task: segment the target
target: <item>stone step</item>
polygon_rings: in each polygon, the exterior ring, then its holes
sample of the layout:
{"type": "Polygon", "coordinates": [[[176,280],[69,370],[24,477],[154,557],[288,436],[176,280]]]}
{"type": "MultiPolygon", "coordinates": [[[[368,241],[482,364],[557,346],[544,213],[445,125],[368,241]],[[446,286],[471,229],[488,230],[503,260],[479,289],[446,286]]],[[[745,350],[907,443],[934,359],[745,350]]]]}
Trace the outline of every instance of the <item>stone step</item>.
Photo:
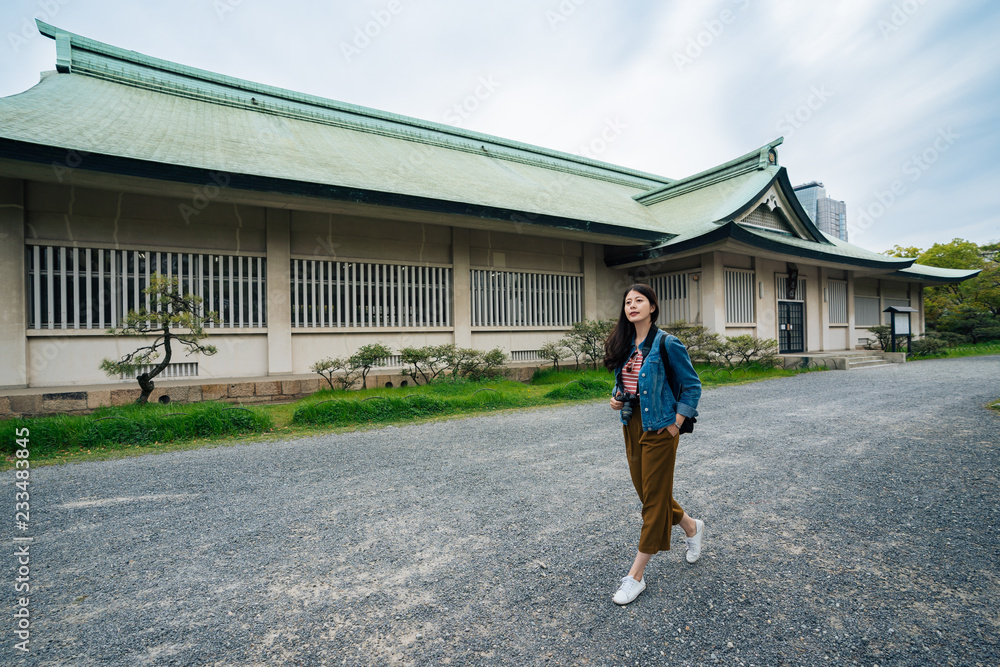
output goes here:
{"type": "Polygon", "coordinates": [[[877,366],[891,365],[891,362],[881,357],[873,357],[868,359],[848,359],[847,361],[848,369],[865,368],[877,366]]]}

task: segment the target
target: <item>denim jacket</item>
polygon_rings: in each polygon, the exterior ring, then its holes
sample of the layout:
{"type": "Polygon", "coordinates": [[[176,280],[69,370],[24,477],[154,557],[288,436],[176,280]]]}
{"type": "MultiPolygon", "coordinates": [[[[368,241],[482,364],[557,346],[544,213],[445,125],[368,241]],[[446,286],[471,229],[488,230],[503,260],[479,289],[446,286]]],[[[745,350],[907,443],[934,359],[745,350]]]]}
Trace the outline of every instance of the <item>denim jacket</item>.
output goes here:
{"type": "MultiPolygon", "coordinates": [[[[653,325],[643,344],[644,359],[639,374],[637,390],[640,404],[636,409],[641,413],[643,431],[656,431],[675,423],[677,413],[689,418],[698,416],[697,406],[701,393],[701,383],[693,367],[686,349],[677,337],[663,332],[653,325]],[[672,389],[669,385],[661,353],[661,338],[664,343],[676,386],[672,389]]],[[[615,371],[615,393],[622,390],[621,373],[624,367],[624,361],[615,371]]]]}

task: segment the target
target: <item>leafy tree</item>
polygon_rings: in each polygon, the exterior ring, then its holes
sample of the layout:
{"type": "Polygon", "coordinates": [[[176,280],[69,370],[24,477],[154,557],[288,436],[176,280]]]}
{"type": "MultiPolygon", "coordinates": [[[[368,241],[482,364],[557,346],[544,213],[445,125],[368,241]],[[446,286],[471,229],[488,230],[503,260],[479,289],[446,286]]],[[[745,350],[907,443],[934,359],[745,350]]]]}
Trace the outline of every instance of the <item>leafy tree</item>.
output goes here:
{"type": "Polygon", "coordinates": [[[203,313],[201,307],[202,299],[192,294],[181,294],[177,277],[168,278],[158,273],[151,275],[149,286],[142,292],[148,296],[149,307],[134,311],[129,311],[117,328],[108,328],[108,334],[147,338],[155,336],[152,343],[124,356],[119,360],[103,359],[99,367],[110,377],[126,373],[132,373],[158,359],[162,347],[163,357],[152,369],[136,375],[141,392],[135,404],[144,405],[155,388],[153,379],[165,369],[172,359],[174,342],[187,347],[187,355],[196,354],[213,355],[218,351],[215,346],[201,343],[208,336],[204,331],[204,324],[217,321],[217,313],[203,313]]]}
{"type": "MultiPolygon", "coordinates": [[[[944,268],[963,269],[979,269],[980,273],[975,277],[960,283],[931,286],[924,289],[924,304],[928,327],[943,332],[954,332],[969,337],[975,329],[989,329],[1000,324],[1000,243],[978,245],[973,242],[958,238],[946,243],[936,243],[926,251],[913,247],[895,246],[884,254],[902,257],[914,257],[919,264],[944,268]],[[990,321],[984,321],[977,315],[977,311],[983,313],[990,321]]],[[[982,331],[982,335],[989,335],[988,331],[982,331]]]]}
{"type": "Polygon", "coordinates": [[[508,357],[499,347],[486,352],[481,352],[477,350],[472,350],[473,354],[464,360],[459,370],[462,376],[470,380],[477,381],[485,379],[494,379],[504,376],[504,365],[508,357]]]}
{"type": "Polygon", "coordinates": [[[343,390],[350,389],[356,382],[360,373],[360,369],[352,366],[348,359],[342,358],[327,358],[316,362],[311,366],[311,370],[323,376],[327,381],[331,389],[334,389],[334,380],[336,380],[343,390]]]}
{"type": "Polygon", "coordinates": [[[405,372],[415,383],[419,382],[418,375],[423,378],[425,385],[447,370],[449,352],[447,344],[442,346],[406,347],[401,349],[400,353],[402,362],[412,367],[405,372]]]}
{"type": "Polygon", "coordinates": [[[471,348],[460,348],[453,344],[442,346],[446,356],[447,366],[450,371],[452,381],[456,383],[459,376],[464,376],[467,370],[474,367],[475,363],[476,357],[481,354],[478,350],[471,348]]]}
{"type": "Polygon", "coordinates": [[[585,347],[582,341],[566,335],[558,343],[568,352],[567,357],[571,355],[574,357],[575,368],[579,368],[581,365],[581,357],[585,357],[585,347]]]}
{"type": "Polygon", "coordinates": [[[551,361],[555,370],[559,370],[559,361],[567,356],[569,351],[561,341],[548,341],[541,346],[539,350],[539,356],[548,361],[551,361]]]}
{"type": "Polygon", "coordinates": [[[888,256],[906,258],[915,258],[922,254],[923,251],[919,248],[915,247],[904,247],[897,244],[893,246],[893,248],[882,253],[883,254],[888,256]]]}
{"type": "Polygon", "coordinates": [[[614,328],[617,321],[611,319],[605,320],[591,320],[585,319],[573,324],[572,328],[565,338],[567,346],[579,355],[577,359],[581,356],[593,363],[595,370],[604,358],[604,343],[614,328]]]}
{"type": "Polygon", "coordinates": [[[987,310],[972,304],[965,304],[949,309],[943,313],[938,322],[938,327],[944,331],[958,333],[974,344],[1000,338],[1000,322],[987,310]]]}
{"type": "MultiPolygon", "coordinates": [[[[962,269],[986,269],[986,262],[983,258],[979,246],[972,242],[957,238],[946,244],[935,244],[917,257],[917,263],[929,266],[962,269]]],[[[928,314],[929,318],[934,319],[950,306],[960,305],[970,301],[976,301],[976,295],[979,290],[978,277],[966,281],[927,288],[928,314]]]]}
{"type": "Polygon", "coordinates": [[[374,343],[363,346],[353,355],[348,360],[349,366],[353,369],[360,370],[363,388],[366,388],[366,378],[372,367],[389,358],[392,354],[391,348],[381,343],[374,343]]]}
{"type": "Polygon", "coordinates": [[[976,301],[990,311],[994,319],[1000,320],[1000,264],[994,261],[988,264],[975,279],[978,284],[978,289],[976,295],[976,301]]]}
{"type": "Polygon", "coordinates": [[[776,360],[778,349],[777,339],[762,339],[750,334],[744,334],[735,336],[727,337],[727,351],[732,351],[732,357],[727,357],[727,363],[732,358],[738,358],[737,364],[748,365],[755,362],[765,365],[772,365],[776,360]]]}
{"type": "Polygon", "coordinates": [[[874,338],[869,338],[865,345],[865,349],[875,349],[876,343],[878,348],[887,351],[891,349],[892,336],[891,329],[891,325],[876,325],[867,328],[874,338]]]}
{"type": "Polygon", "coordinates": [[[946,268],[976,269],[985,267],[986,261],[979,246],[973,242],[957,238],[948,243],[937,243],[917,256],[917,263],[925,265],[946,268]]]}
{"type": "Polygon", "coordinates": [[[661,327],[666,333],[674,335],[685,345],[692,360],[709,360],[720,341],[720,335],[709,331],[706,326],[690,324],[684,320],[677,320],[661,327]]]}

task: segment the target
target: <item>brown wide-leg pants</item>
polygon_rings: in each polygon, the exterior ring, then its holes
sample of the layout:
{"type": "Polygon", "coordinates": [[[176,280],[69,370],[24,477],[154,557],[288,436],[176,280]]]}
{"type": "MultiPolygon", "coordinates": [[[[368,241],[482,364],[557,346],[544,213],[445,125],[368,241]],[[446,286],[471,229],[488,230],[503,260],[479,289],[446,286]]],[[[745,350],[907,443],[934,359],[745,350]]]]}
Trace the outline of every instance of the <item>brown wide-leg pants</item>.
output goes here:
{"type": "Polygon", "coordinates": [[[642,504],[642,526],[638,550],[643,553],[651,554],[670,549],[671,531],[673,525],[679,524],[685,512],[672,496],[673,475],[679,436],[671,437],[666,430],[658,435],[655,431],[643,432],[638,405],[627,426],[623,426],[627,457],[632,480],[642,504]]]}

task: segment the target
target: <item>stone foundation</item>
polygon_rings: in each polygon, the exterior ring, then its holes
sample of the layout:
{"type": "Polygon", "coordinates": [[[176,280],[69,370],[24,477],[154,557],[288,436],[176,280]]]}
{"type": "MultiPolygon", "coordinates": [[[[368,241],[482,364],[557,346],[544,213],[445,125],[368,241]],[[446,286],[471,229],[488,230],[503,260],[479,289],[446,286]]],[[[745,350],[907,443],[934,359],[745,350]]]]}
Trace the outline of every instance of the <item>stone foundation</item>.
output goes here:
{"type": "MultiPolygon", "coordinates": [[[[303,376],[295,379],[266,379],[199,384],[174,384],[182,381],[174,380],[155,389],[149,399],[150,403],[159,402],[162,396],[168,397],[170,403],[191,403],[205,401],[218,401],[240,404],[284,403],[293,401],[329,387],[323,378],[303,376]]],[[[8,391],[0,399],[0,419],[55,414],[87,414],[101,407],[127,405],[135,402],[142,391],[135,385],[118,385],[113,387],[105,386],[79,390],[55,391],[45,393],[8,391]]],[[[413,384],[412,379],[399,373],[378,373],[372,372],[367,378],[367,388],[390,385],[396,387],[413,384]]],[[[507,367],[509,379],[522,382],[529,382],[538,365],[507,367]]]]}

